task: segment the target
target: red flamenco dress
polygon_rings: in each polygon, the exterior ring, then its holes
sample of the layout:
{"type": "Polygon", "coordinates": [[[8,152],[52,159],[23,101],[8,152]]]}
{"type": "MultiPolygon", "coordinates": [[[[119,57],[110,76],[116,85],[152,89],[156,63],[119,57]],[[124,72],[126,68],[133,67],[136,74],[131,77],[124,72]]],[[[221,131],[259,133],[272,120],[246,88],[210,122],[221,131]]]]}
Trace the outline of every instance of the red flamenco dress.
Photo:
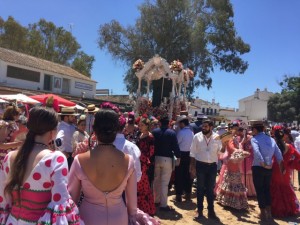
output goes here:
{"type": "Polygon", "coordinates": [[[138,208],[152,216],[155,214],[155,207],[153,194],[150,186],[149,177],[149,169],[151,165],[151,158],[154,154],[154,138],[152,134],[148,136],[143,138],[138,139],[137,144],[141,152],[140,160],[142,173],[141,180],[138,182],[137,187],[137,192],[138,208]]]}
{"type": "Polygon", "coordinates": [[[271,202],[272,215],[276,217],[283,217],[294,216],[300,212],[300,207],[299,202],[297,198],[291,183],[290,176],[291,178],[291,172],[295,169],[300,170],[300,155],[295,149],[292,145],[288,145],[288,149],[283,155],[283,162],[286,170],[285,174],[280,173],[279,165],[275,159],[273,162],[273,167],[271,183],[271,196],[272,204],[271,202]]]}

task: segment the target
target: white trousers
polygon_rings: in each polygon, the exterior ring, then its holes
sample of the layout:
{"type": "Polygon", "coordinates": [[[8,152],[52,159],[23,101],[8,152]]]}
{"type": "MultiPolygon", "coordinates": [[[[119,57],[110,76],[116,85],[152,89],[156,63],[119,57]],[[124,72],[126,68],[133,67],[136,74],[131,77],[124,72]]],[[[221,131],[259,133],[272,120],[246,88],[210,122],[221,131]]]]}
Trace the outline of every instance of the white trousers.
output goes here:
{"type": "Polygon", "coordinates": [[[153,183],[155,203],[159,203],[160,201],[160,206],[162,207],[166,207],[167,205],[168,189],[168,185],[171,177],[172,171],[172,158],[168,157],[155,156],[155,160],[155,161],[154,182],[155,183],[153,183]]]}

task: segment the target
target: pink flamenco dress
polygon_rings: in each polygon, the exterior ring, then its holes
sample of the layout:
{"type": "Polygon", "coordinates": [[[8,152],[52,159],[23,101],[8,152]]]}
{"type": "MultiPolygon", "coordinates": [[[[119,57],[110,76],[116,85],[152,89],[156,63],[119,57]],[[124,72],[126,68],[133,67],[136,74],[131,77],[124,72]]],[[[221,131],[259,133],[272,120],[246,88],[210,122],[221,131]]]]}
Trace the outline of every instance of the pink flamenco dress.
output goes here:
{"type": "Polygon", "coordinates": [[[290,180],[291,173],[293,169],[300,170],[300,155],[295,148],[291,145],[289,145],[288,149],[283,155],[283,161],[285,168],[286,172],[283,174],[280,172],[279,165],[276,160],[273,160],[272,175],[270,190],[271,190],[271,209],[273,217],[283,217],[294,216],[300,213],[300,205],[290,180]]]}
{"type": "Polygon", "coordinates": [[[222,179],[218,187],[216,198],[219,203],[224,206],[230,207],[236,209],[247,209],[248,207],[246,189],[241,179],[240,166],[241,162],[244,157],[243,155],[243,151],[236,149],[234,145],[233,140],[230,140],[226,146],[228,157],[227,165],[225,168],[224,174],[222,175],[222,179]]]}
{"type": "Polygon", "coordinates": [[[249,157],[247,157],[243,160],[241,165],[242,181],[245,186],[246,186],[247,190],[247,196],[250,197],[255,197],[256,195],[255,186],[254,188],[252,173],[252,166],[254,158],[252,146],[250,140],[251,140],[251,136],[248,136],[246,142],[242,144],[242,149],[250,154],[249,157]]]}
{"type": "Polygon", "coordinates": [[[156,220],[145,213],[137,209],[137,194],[136,173],[134,167],[134,159],[130,156],[127,173],[122,182],[116,189],[110,192],[103,192],[94,186],[83,171],[77,156],[76,156],[72,165],[70,173],[69,191],[72,197],[75,201],[79,201],[81,191],[85,194],[79,209],[81,218],[83,219],[86,225],[153,225],[160,224],[156,220]],[[126,205],[122,196],[125,191],[126,205]]]}
{"type": "Polygon", "coordinates": [[[14,191],[11,198],[4,194],[5,182],[9,176],[11,167],[10,160],[11,153],[8,153],[4,160],[0,170],[0,225],[50,225],[60,225],[65,224],[84,225],[80,218],[78,209],[72,200],[67,190],[68,176],[68,167],[66,158],[61,152],[53,151],[43,157],[33,169],[28,177],[24,182],[20,192],[20,197],[16,191],[14,191]]]}
{"type": "Polygon", "coordinates": [[[228,153],[226,149],[225,152],[221,154],[220,154],[218,158],[222,161],[222,164],[219,176],[214,189],[214,194],[217,195],[220,193],[221,188],[220,188],[223,181],[224,181],[224,176],[226,170],[227,172],[227,170],[228,153]]]}

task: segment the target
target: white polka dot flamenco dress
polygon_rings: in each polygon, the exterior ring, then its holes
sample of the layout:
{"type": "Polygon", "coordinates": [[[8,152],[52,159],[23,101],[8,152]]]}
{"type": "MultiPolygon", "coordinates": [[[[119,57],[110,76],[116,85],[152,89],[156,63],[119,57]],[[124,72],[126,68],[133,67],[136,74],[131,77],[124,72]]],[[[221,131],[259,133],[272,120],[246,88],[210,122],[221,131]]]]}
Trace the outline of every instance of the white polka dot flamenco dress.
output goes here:
{"type": "Polygon", "coordinates": [[[12,199],[4,194],[5,182],[10,174],[10,157],[12,152],[6,156],[0,169],[0,225],[30,225],[34,224],[41,225],[65,225],[69,224],[76,225],[80,225],[84,224],[80,218],[78,208],[72,200],[67,190],[68,176],[68,165],[65,157],[60,151],[53,151],[53,152],[46,154],[33,169],[21,188],[20,197],[16,191],[13,192],[12,199]]]}

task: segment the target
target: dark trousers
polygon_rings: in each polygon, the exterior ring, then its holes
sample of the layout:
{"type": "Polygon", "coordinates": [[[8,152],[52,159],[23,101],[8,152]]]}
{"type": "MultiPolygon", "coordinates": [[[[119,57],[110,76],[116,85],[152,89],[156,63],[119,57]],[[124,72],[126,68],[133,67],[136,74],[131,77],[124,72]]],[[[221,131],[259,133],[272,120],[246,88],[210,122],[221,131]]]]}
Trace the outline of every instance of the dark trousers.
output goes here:
{"type": "Polygon", "coordinates": [[[255,188],[257,196],[258,204],[259,204],[259,208],[263,209],[267,207],[267,206],[271,206],[271,201],[270,186],[272,174],[272,170],[270,169],[266,169],[262,167],[258,166],[253,166],[252,169],[253,181],[255,188]]]}
{"type": "Polygon", "coordinates": [[[71,154],[67,157],[68,167],[70,171],[70,169],[74,159],[71,154]]]}
{"type": "Polygon", "coordinates": [[[181,152],[180,165],[176,167],[175,168],[175,185],[176,195],[181,195],[183,194],[183,190],[186,194],[190,194],[191,193],[192,185],[192,180],[190,176],[189,170],[190,162],[190,155],[189,157],[190,152],[181,152]]]}
{"type": "Polygon", "coordinates": [[[202,212],[203,211],[203,207],[204,195],[206,194],[209,212],[214,210],[214,189],[216,180],[217,170],[217,165],[216,163],[212,163],[210,164],[197,161],[196,164],[197,185],[197,204],[198,212],[202,212]]]}

